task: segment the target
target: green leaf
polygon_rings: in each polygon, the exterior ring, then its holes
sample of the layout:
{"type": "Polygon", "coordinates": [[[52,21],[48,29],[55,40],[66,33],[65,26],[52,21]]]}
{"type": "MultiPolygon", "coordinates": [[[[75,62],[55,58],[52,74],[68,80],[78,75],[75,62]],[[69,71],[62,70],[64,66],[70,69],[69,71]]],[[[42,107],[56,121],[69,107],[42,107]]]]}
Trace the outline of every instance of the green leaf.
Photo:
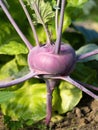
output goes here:
{"type": "MultiPolygon", "coordinates": [[[[19,89],[15,91],[14,92],[14,97],[8,100],[5,100],[5,102],[1,103],[1,107],[3,114],[8,116],[12,118],[12,121],[20,121],[18,120],[24,121],[29,125],[39,121],[40,120],[46,117],[46,94],[47,94],[46,90],[46,86],[44,83],[30,84],[29,82],[25,82],[25,84],[19,89]]],[[[58,89],[58,87],[57,86],[53,93],[53,113],[56,111],[58,111],[59,114],[61,114],[73,109],[73,108],[80,100],[82,96],[82,92],[74,86],[66,82],[62,81],[58,89]]]]}
{"type": "Polygon", "coordinates": [[[71,6],[77,7],[82,5],[88,1],[89,0],[67,0],[68,4],[71,6]]]}
{"type": "Polygon", "coordinates": [[[1,104],[1,106],[3,114],[11,117],[13,121],[24,120],[24,121],[33,123],[42,119],[46,116],[46,85],[44,84],[35,84],[31,85],[26,82],[21,88],[16,91],[14,91],[14,97],[12,99],[8,100],[5,102],[1,104]]]}
{"type": "Polygon", "coordinates": [[[59,88],[56,89],[57,92],[54,91],[53,100],[53,109],[54,111],[58,111],[59,114],[62,114],[67,112],[68,111],[72,110],[79,102],[82,97],[82,93],[81,90],[80,90],[76,87],[69,83],[65,81],[61,81],[59,88]]]}
{"type": "Polygon", "coordinates": [[[18,74],[19,69],[18,71],[18,66],[15,59],[12,60],[8,62],[4,65],[1,67],[0,72],[0,80],[2,79],[10,80],[17,72],[18,74]],[[7,78],[8,79],[6,79],[6,78],[7,78]]]}
{"type": "Polygon", "coordinates": [[[35,0],[37,1],[33,0],[29,0],[28,3],[30,5],[31,9],[32,9],[36,12],[33,14],[33,16],[35,19],[37,23],[43,24],[43,22],[46,23],[50,21],[54,16],[54,13],[51,6],[49,2],[45,2],[44,0],[35,0]],[[39,11],[40,17],[38,14],[34,6],[34,4],[35,2],[38,9],[38,13],[39,11]]]}
{"type": "Polygon", "coordinates": [[[0,91],[0,104],[1,104],[7,101],[12,99],[14,97],[14,93],[13,92],[5,91],[0,91]]]}
{"type": "MultiPolygon", "coordinates": [[[[89,52],[93,52],[94,50],[98,49],[98,45],[94,44],[88,44],[84,46],[83,46],[76,51],[76,54],[79,55],[85,54],[89,52]]],[[[91,56],[85,59],[84,59],[80,61],[85,62],[93,60],[98,60],[98,54],[91,56]]]]}
{"type": "Polygon", "coordinates": [[[74,71],[72,74],[73,77],[75,77],[73,78],[78,80],[89,84],[95,84],[95,87],[98,80],[97,79],[97,74],[96,70],[90,67],[90,63],[88,66],[83,64],[84,63],[77,63],[74,71]]]}
{"type": "Polygon", "coordinates": [[[16,55],[16,58],[18,65],[23,66],[27,66],[28,65],[27,60],[27,55],[23,54],[18,54],[20,55],[16,55]]]}
{"type": "Polygon", "coordinates": [[[27,54],[28,52],[27,48],[24,44],[14,41],[10,41],[9,43],[5,44],[4,43],[1,47],[0,45],[0,54],[6,54],[10,55],[23,54],[27,54]]]}

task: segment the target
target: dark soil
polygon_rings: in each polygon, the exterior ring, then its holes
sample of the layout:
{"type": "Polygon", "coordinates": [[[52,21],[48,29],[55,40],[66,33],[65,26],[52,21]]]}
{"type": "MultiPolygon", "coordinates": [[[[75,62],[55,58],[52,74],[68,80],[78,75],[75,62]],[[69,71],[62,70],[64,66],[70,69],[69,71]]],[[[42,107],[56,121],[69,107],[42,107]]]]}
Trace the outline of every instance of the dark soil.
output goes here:
{"type": "Polygon", "coordinates": [[[56,124],[52,124],[51,122],[52,130],[98,130],[98,100],[95,100],[90,97],[86,95],[85,95],[77,106],[70,112],[66,113],[66,115],[64,115],[64,119],[56,124]]]}
{"type": "MultiPolygon", "coordinates": [[[[55,123],[51,122],[50,123],[49,128],[46,128],[43,122],[43,121],[40,123],[35,124],[34,126],[29,128],[23,129],[20,130],[98,130],[98,100],[95,100],[88,96],[89,95],[84,95],[82,99],[78,105],[70,112],[67,112],[64,116],[63,114],[63,119],[55,123]]],[[[1,114],[0,123],[0,130],[8,130],[3,123],[3,117],[1,114]]]]}

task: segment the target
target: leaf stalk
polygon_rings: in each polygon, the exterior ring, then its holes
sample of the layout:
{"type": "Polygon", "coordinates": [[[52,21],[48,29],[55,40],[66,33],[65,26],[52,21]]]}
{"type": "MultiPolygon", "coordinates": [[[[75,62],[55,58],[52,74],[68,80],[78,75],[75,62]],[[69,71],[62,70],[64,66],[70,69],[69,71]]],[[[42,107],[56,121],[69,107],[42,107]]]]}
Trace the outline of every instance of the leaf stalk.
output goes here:
{"type": "Polygon", "coordinates": [[[6,15],[13,26],[21,38],[24,42],[30,51],[32,48],[32,46],[28,40],[22,32],[12,17],[5,5],[2,0],[0,0],[0,5],[2,9],[6,15]]]}
{"type": "Polygon", "coordinates": [[[36,3],[34,1],[33,3],[33,7],[36,14],[40,20],[42,24],[46,34],[47,40],[47,44],[51,44],[50,37],[48,30],[41,16],[38,8],[36,3]]]}
{"type": "Polygon", "coordinates": [[[57,39],[55,45],[55,53],[58,54],[59,54],[61,44],[62,30],[63,25],[64,15],[65,4],[66,0],[62,0],[61,7],[60,19],[59,26],[57,34],[57,39]]]}
{"type": "Polygon", "coordinates": [[[58,16],[59,10],[60,0],[57,0],[57,6],[56,4],[57,7],[55,15],[55,24],[56,32],[56,36],[57,38],[58,30],[58,16]]]}
{"type": "Polygon", "coordinates": [[[37,46],[41,46],[40,45],[36,31],[30,16],[27,10],[25,5],[24,4],[23,0],[19,0],[20,3],[26,15],[28,20],[33,33],[37,46]]]}

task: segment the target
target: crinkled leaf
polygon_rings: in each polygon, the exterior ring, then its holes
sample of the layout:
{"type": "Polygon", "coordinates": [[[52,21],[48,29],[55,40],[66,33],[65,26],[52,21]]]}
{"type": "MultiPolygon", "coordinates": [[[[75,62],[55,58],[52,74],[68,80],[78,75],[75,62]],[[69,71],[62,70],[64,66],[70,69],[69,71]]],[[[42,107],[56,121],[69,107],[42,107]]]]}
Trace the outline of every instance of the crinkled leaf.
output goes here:
{"type": "Polygon", "coordinates": [[[53,101],[53,107],[54,111],[58,111],[59,114],[62,114],[67,112],[68,111],[72,110],[79,102],[82,97],[82,93],[81,90],[80,90],[76,87],[69,83],[64,81],[60,81],[62,82],[60,83],[59,88],[56,89],[60,89],[55,92],[54,90],[53,101]]]}
{"type": "Polygon", "coordinates": [[[18,65],[23,66],[27,66],[28,65],[27,62],[27,55],[23,54],[18,54],[20,55],[16,55],[16,58],[18,65]]]}
{"type": "MultiPolygon", "coordinates": [[[[32,84],[34,85],[29,84],[29,82],[26,82],[21,88],[15,91],[13,91],[14,97],[8,100],[5,100],[2,104],[1,102],[1,107],[3,114],[11,117],[13,121],[23,120],[24,121],[28,124],[30,125],[31,124],[37,122],[42,119],[46,117],[46,85],[43,83],[32,84]]],[[[58,89],[58,87],[54,90],[53,97],[53,111],[57,111],[61,114],[73,109],[72,108],[80,101],[80,100],[82,96],[82,92],[78,89],[72,85],[66,82],[62,81],[58,89]]]]}
{"type": "Polygon", "coordinates": [[[0,72],[0,81],[2,79],[10,80],[10,78],[11,78],[19,71],[18,66],[15,59],[12,60],[8,62],[4,65],[1,67],[0,72]],[[8,79],[6,79],[6,78],[7,78],[8,79]]]}
{"type": "Polygon", "coordinates": [[[0,104],[1,104],[7,101],[12,99],[14,97],[14,93],[13,92],[5,91],[0,91],[0,104]]]}
{"type": "Polygon", "coordinates": [[[4,22],[4,21],[0,19],[0,45],[8,43],[11,39],[12,40],[18,39],[18,38],[12,26],[10,26],[12,25],[7,22],[4,22]]]}
{"type": "Polygon", "coordinates": [[[28,52],[27,47],[23,44],[16,41],[9,41],[9,43],[5,44],[4,43],[1,47],[0,45],[0,54],[6,54],[10,55],[23,54],[27,54],[28,52]]]}
{"type": "Polygon", "coordinates": [[[49,2],[45,2],[44,0],[29,0],[28,2],[32,10],[33,9],[35,12],[33,15],[33,16],[36,20],[37,23],[43,24],[43,22],[46,23],[50,21],[54,16],[54,13],[51,6],[49,2]],[[36,5],[38,9],[38,11],[40,15],[40,18],[39,16],[36,12],[36,9],[35,8],[33,3],[36,3],[36,5]]]}
{"type": "MultiPolygon", "coordinates": [[[[98,49],[98,45],[94,44],[87,44],[87,45],[80,47],[76,52],[77,55],[80,55],[85,54],[89,52],[91,52],[97,49],[98,49]]],[[[80,61],[85,62],[93,60],[98,60],[98,54],[91,56],[85,59],[84,59],[80,61]]]]}
{"type": "Polygon", "coordinates": [[[14,97],[11,99],[1,104],[1,107],[4,114],[6,115],[6,114],[11,117],[13,121],[22,120],[29,122],[27,121],[32,121],[32,123],[33,123],[42,119],[46,116],[46,85],[44,84],[35,84],[31,85],[26,82],[26,84],[21,88],[16,91],[14,91],[14,97]]]}

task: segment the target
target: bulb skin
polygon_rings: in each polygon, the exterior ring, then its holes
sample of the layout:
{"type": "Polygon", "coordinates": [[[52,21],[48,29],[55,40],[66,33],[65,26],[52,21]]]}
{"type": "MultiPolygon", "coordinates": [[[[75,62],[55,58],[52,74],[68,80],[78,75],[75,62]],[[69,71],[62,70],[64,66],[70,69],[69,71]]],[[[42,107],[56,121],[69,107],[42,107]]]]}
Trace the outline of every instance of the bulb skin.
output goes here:
{"type": "Polygon", "coordinates": [[[32,71],[41,72],[45,74],[60,75],[65,75],[65,76],[69,75],[72,71],[75,65],[76,57],[76,55],[74,49],[68,44],[63,44],[62,42],[59,54],[55,54],[55,48],[54,44],[50,45],[45,45],[40,47],[38,46],[35,47],[29,52],[28,57],[28,62],[29,66],[32,71]]]}

